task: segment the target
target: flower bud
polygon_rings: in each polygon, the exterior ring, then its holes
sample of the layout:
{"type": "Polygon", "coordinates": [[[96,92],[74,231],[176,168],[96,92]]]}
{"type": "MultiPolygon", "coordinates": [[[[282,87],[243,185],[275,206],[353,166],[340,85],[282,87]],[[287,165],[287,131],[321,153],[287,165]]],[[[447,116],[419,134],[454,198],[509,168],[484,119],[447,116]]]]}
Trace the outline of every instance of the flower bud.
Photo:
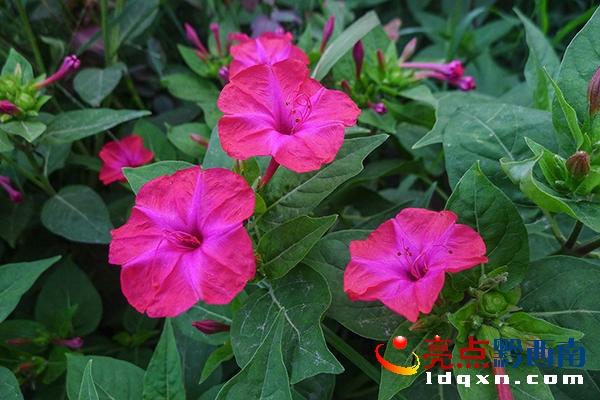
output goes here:
{"type": "Polygon", "coordinates": [[[190,133],[189,138],[190,136],[190,139],[199,144],[205,148],[208,148],[209,144],[209,141],[205,138],[198,134],[192,133],[190,133]]]}
{"type": "Polygon", "coordinates": [[[324,26],[322,36],[322,40],[320,48],[320,53],[324,53],[323,52],[328,42],[332,35],[334,28],[335,24],[335,20],[334,16],[330,16],[328,20],[324,26]]]}
{"type": "Polygon", "coordinates": [[[229,82],[229,69],[227,66],[223,66],[219,69],[218,74],[222,81],[226,84],[229,82]]]}
{"type": "Polygon", "coordinates": [[[577,179],[581,178],[585,176],[589,173],[591,166],[590,158],[589,154],[584,151],[578,151],[569,158],[566,163],[567,168],[573,177],[577,179]]]}
{"type": "Polygon", "coordinates": [[[185,22],[184,27],[186,32],[186,36],[189,42],[190,42],[196,47],[198,56],[201,58],[205,58],[208,54],[207,49],[201,41],[193,27],[189,24],[185,22]]]}
{"type": "Polygon", "coordinates": [[[402,22],[400,18],[395,18],[391,20],[386,24],[385,24],[383,28],[389,39],[394,42],[398,40],[400,36],[400,35],[399,31],[402,24],[402,22]]]}
{"type": "MultiPolygon", "coordinates": [[[[496,384],[496,389],[498,397],[498,400],[514,400],[511,387],[508,383],[505,384],[501,383],[496,384]]],[[[508,375],[503,367],[493,367],[493,375],[508,375]]]]}
{"type": "Polygon", "coordinates": [[[508,303],[502,293],[491,291],[483,295],[481,299],[481,305],[483,310],[488,313],[495,315],[501,313],[507,309],[508,303]]]}
{"type": "Polygon", "coordinates": [[[213,320],[203,320],[199,321],[196,321],[191,324],[200,331],[205,334],[213,334],[221,332],[229,331],[230,329],[229,325],[224,324],[213,320]]]}
{"type": "Polygon", "coordinates": [[[341,86],[344,92],[346,92],[349,96],[352,92],[352,90],[347,80],[342,80],[341,82],[341,86]]]}
{"type": "Polygon", "coordinates": [[[218,54],[222,56],[222,49],[220,36],[219,25],[218,23],[211,23],[209,27],[214,36],[217,47],[218,54]]]}
{"type": "Polygon", "coordinates": [[[19,338],[13,338],[6,340],[6,343],[13,346],[19,346],[26,345],[32,343],[32,340],[27,338],[23,338],[17,337],[19,338]]]}
{"type": "Polygon", "coordinates": [[[46,79],[44,81],[36,83],[34,86],[36,89],[40,89],[44,88],[53,83],[63,78],[68,74],[73,71],[77,70],[80,66],[81,62],[76,55],[68,55],[64,60],[60,68],[56,72],[46,79]]]}
{"type": "Polygon", "coordinates": [[[417,38],[412,38],[405,46],[403,49],[398,62],[403,63],[407,61],[407,60],[411,58],[414,53],[416,49],[417,43],[417,38]]]}
{"type": "Polygon", "coordinates": [[[21,192],[20,192],[15,188],[12,185],[9,177],[5,176],[0,176],[0,187],[1,187],[6,191],[8,195],[10,200],[14,203],[19,203],[23,200],[23,196],[21,192]]]}
{"type": "Polygon", "coordinates": [[[75,338],[65,339],[54,339],[52,342],[57,345],[67,347],[75,350],[80,349],[83,345],[84,343],[83,338],[79,337],[73,337],[75,338]]]}
{"type": "Polygon", "coordinates": [[[383,102],[379,102],[377,103],[371,103],[370,102],[369,107],[378,114],[381,115],[383,115],[387,113],[387,109],[384,103],[383,102]]]}
{"type": "Polygon", "coordinates": [[[459,79],[454,81],[454,80],[450,81],[450,83],[455,84],[459,89],[463,91],[467,91],[474,90],[476,87],[476,83],[474,77],[470,76],[464,76],[459,79]]]}
{"type": "Polygon", "coordinates": [[[598,68],[593,76],[590,81],[588,87],[589,114],[590,116],[594,116],[598,112],[600,111],[600,68],[598,68]]]}
{"type": "Polygon", "coordinates": [[[13,115],[17,114],[19,112],[19,108],[9,100],[0,100],[0,114],[4,114],[13,115]]]}
{"type": "Polygon", "coordinates": [[[360,79],[364,57],[364,48],[362,43],[363,42],[359,40],[354,46],[353,49],[353,58],[355,63],[356,73],[356,79],[360,79]]]}
{"type": "Polygon", "coordinates": [[[380,70],[380,71],[384,72],[386,68],[385,61],[385,57],[381,49],[377,49],[377,54],[378,66],[380,70]]]}

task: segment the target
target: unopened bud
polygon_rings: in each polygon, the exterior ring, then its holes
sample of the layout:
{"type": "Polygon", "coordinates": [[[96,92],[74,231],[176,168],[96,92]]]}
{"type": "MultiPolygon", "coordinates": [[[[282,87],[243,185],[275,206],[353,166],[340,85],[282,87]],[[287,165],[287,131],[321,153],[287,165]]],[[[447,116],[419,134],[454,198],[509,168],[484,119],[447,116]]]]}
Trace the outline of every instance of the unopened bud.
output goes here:
{"type": "Polygon", "coordinates": [[[341,82],[341,86],[344,92],[346,92],[349,96],[352,92],[352,90],[347,80],[342,80],[341,82]]]}
{"type": "Polygon", "coordinates": [[[593,76],[590,81],[588,87],[589,114],[592,116],[596,114],[596,113],[600,111],[600,68],[598,68],[593,76]]]}
{"type": "Polygon", "coordinates": [[[0,100],[0,114],[3,114],[14,115],[19,112],[19,108],[9,100],[0,100]]]}
{"type": "Polygon", "coordinates": [[[399,61],[401,63],[405,62],[411,58],[414,53],[416,49],[417,43],[417,38],[412,38],[405,46],[401,54],[399,61]]]}
{"type": "Polygon", "coordinates": [[[334,28],[335,24],[335,20],[334,16],[331,16],[328,20],[324,26],[323,30],[321,46],[320,47],[320,53],[324,53],[323,52],[328,42],[332,35],[334,28]]]}
{"type": "Polygon", "coordinates": [[[356,79],[360,79],[361,72],[364,59],[364,48],[362,43],[363,42],[359,40],[354,46],[353,49],[353,58],[355,63],[356,73],[356,79]]]}
{"type": "Polygon", "coordinates": [[[205,334],[211,334],[228,331],[230,330],[230,326],[213,320],[203,320],[199,321],[196,321],[191,324],[200,331],[205,334]]]}
{"type": "Polygon", "coordinates": [[[385,62],[385,57],[381,49],[377,49],[377,54],[378,66],[381,72],[385,71],[386,67],[385,62]]]}
{"type": "Polygon", "coordinates": [[[218,54],[222,56],[222,50],[220,34],[220,28],[218,23],[210,23],[209,27],[214,36],[217,47],[218,54]]]}
{"type": "Polygon", "coordinates": [[[584,151],[578,151],[569,158],[566,163],[567,168],[573,177],[577,179],[585,176],[589,173],[591,166],[590,157],[588,153],[584,151]]]}

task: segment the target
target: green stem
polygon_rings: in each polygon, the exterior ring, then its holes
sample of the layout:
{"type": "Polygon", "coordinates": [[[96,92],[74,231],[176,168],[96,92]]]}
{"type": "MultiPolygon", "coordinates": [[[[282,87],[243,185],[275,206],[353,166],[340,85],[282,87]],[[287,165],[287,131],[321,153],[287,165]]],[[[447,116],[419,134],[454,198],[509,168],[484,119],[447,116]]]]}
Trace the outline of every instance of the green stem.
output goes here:
{"type": "Polygon", "coordinates": [[[579,221],[577,221],[569,237],[564,245],[564,248],[569,249],[573,248],[573,247],[576,243],[579,236],[581,232],[583,227],[583,223],[579,221]]]}
{"type": "Polygon", "coordinates": [[[126,72],[124,78],[125,78],[125,82],[128,89],[136,106],[137,107],[142,110],[145,110],[146,108],[128,72],[126,72]]]}
{"type": "Polygon", "coordinates": [[[372,380],[378,385],[380,381],[380,371],[366,359],[349,345],[328,327],[324,325],[322,325],[323,330],[326,341],[355,365],[372,380]]]}
{"type": "Polygon", "coordinates": [[[111,63],[111,37],[110,32],[108,26],[108,0],[100,0],[101,22],[101,28],[104,45],[105,66],[108,67],[111,63]]]}
{"type": "MultiPolygon", "coordinates": [[[[446,202],[449,198],[448,194],[445,193],[443,189],[438,186],[440,185],[436,185],[435,191],[442,197],[446,202]]],[[[431,186],[433,184],[433,180],[426,176],[422,175],[418,175],[418,178],[422,180],[425,183],[431,186]]]]}
{"type": "Polygon", "coordinates": [[[599,248],[600,248],[600,237],[593,240],[583,244],[577,248],[573,249],[575,253],[581,256],[585,255],[599,248]]]}
{"type": "Polygon", "coordinates": [[[46,71],[43,60],[36,38],[34,34],[22,0],[17,0],[15,1],[17,8],[24,30],[34,54],[35,61],[38,68],[41,72],[45,73],[46,71]]]}
{"type": "Polygon", "coordinates": [[[552,42],[553,45],[556,46],[568,35],[575,29],[579,26],[582,25],[589,20],[589,19],[593,14],[597,6],[594,6],[589,9],[583,14],[571,20],[561,29],[558,32],[553,39],[552,42]]]}
{"type": "Polygon", "coordinates": [[[23,168],[18,164],[8,157],[0,153],[0,159],[3,160],[12,166],[13,168],[39,188],[46,192],[49,196],[53,196],[55,194],[50,192],[45,184],[28,171],[23,168]]]}
{"type": "Polygon", "coordinates": [[[549,212],[543,210],[543,212],[548,222],[555,237],[559,243],[564,244],[566,240],[559,227],[556,221],[549,212]]]}

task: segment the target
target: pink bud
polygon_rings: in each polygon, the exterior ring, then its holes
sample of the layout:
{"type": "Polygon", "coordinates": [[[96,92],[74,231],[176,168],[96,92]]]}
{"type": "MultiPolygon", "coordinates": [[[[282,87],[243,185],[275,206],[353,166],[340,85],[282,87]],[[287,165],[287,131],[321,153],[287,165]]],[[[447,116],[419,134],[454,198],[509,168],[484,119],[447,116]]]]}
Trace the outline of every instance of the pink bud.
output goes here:
{"type": "Polygon", "coordinates": [[[356,73],[356,79],[360,79],[364,57],[364,48],[362,43],[363,42],[359,40],[354,46],[353,49],[353,58],[355,63],[356,73]]]}
{"type": "Polygon", "coordinates": [[[384,28],[383,28],[390,40],[395,42],[399,39],[400,35],[399,31],[402,24],[402,22],[399,18],[395,18],[389,21],[386,25],[385,23],[384,28]]]}
{"type": "Polygon", "coordinates": [[[385,57],[381,49],[377,49],[377,53],[376,51],[378,62],[378,66],[379,68],[382,72],[385,71],[386,67],[385,62],[385,57]]]}
{"type": "Polygon", "coordinates": [[[578,179],[583,177],[587,175],[590,171],[591,167],[591,163],[589,154],[584,151],[578,151],[568,159],[566,163],[567,168],[573,177],[578,179]]]}
{"type": "Polygon", "coordinates": [[[200,331],[205,334],[211,334],[228,331],[230,330],[230,326],[213,320],[203,320],[199,321],[196,321],[191,324],[200,331]]]}
{"type": "Polygon", "coordinates": [[[68,55],[64,60],[60,68],[53,74],[47,78],[43,81],[35,84],[35,88],[40,89],[44,88],[53,83],[63,78],[68,74],[73,71],[77,70],[80,66],[80,61],[76,55],[68,55]]]}
{"type": "Polygon", "coordinates": [[[352,92],[352,90],[347,80],[342,80],[341,82],[341,86],[344,92],[345,92],[350,95],[352,92]]]}
{"type": "Polygon", "coordinates": [[[208,148],[209,144],[209,142],[203,137],[197,134],[191,133],[190,134],[190,139],[206,148],[208,148]]]}
{"type": "Polygon", "coordinates": [[[328,42],[332,35],[334,28],[335,24],[335,20],[334,16],[330,16],[323,29],[322,40],[320,48],[320,53],[324,53],[323,52],[328,42]]]}
{"type": "Polygon", "coordinates": [[[454,60],[447,64],[446,64],[445,68],[442,72],[452,79],[456,79],[461,78],[464,74],[464,68],[461,61],[459,60],[454,60]]]}
{"type": "Polygon", "coordinates": [[[590,116],[594,116],[598,112],[600,111],[600,68],[598,68],[589,83],[588,90],[589,112],[590,116]]]}
{"type": "Polygon", "coordinates": [[[4,114],[13,115],[17,114],[19,112],[19,108],[9,100],[0,100],[0,114],[4,114]]]}
{"type": "Polygon", "coordinates": [[[387,113],[387,109],[384,103],[383,102],[379,102],[377,103],[371,103],[370,102],[369,107],[378,114],[381,115],[383,115],[387,113]]]}
{"type": "Polygon", "coordinates": [[[9,177],[0,175],[0,187],[1,187],[6,191],[8,195],[10,200],[14,203],[19,203],[23,201],[23,197],[22,193],[12,186],[11,182],[9,177]]]}
{"type": "Polygon", "coordinates": [[[82,338],[80,337],[73,337],[75,338],[65,339],[54,339],[52,342],[57,345],[67,347],[71,349],[79,349],[83,346],[84,342],[82,338]]]}
{"type": "Polygon", "coordinates": [[[471,76],[464,76],[456,80],[450,80],[449,82],[454,85],[458,87],[460,90],[464,91],[468,91],[476,89],[476,84],[475,79],[471,76]]]}
{"type": "Polygon", "coordinates": [[[6,343],[10,345],[17,346],[26,345],[31,343],[32,341],[31,339],[23,338],[14,338],[6,340],[6,343]]]}
{"type": "Polygon", "coordinates": [[[204,59],[208,55],[208,51],[201,41],[193,27],[189,24],[185,22],[184,27],[186,32],[186,36],[189,42],[190,42],[197,48],[197,53],[200,57],[204,59]]]}
{"type": "MultiPolygon", "coordinates": [[[[509,384],[502,384],[498,383],[500,384],[496,384],[496,390],[498,394],[498,400],[512,400],[514,399],[511,388],[509,384]]],[[[507,375],[505,369],[502,367],[493,367],[493,375],[507,375]]]]}
{"type": "Polygon", "coordinates": [[[217,47],[218,54],[222,56],[222,50],[220,34],[219,29],[219,24],[215,23],[211,23],[209,27],[214,36],[217,47]]]}
{"type": "Polygon", "coordinates": [[[399,59],[399,62],[402,63],[406,61],[411,58],[414,53],[416,49],[417,43],[417,38],[412,38],[405,46],[403,50],[399,59]]]}
{"type": "Polygon", "coordinates": [[[226,66],[224,66],[220,68],[218,74],[219,76],[223,81],[226,85],[229,81],[229,68],[226,66]]]}

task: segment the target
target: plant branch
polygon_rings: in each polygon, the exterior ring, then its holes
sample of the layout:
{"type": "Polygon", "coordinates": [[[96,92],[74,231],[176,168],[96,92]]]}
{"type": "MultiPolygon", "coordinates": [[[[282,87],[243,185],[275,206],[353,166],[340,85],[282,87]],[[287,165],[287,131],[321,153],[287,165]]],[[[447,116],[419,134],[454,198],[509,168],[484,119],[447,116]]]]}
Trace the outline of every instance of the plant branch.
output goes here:
{"type": "Polygon", "coordinates": [[[576,223],[569,237],[564,245],[565,250],[566,249],[571,249],[576,244],[577,240],[578,239],[583,227],[583,223],[579,221],[576,221],[576,223]]]}
{"type": "Polygon", "coordinates": [[[544,215],[550,226],[553,234],[557,240],[560,244],[565,244],[566,240],[553,216],[548,212],[545,210],[543,210],[544,215]]]}
{"type": "Polygon", "coordinates": [[[574,252],[578,255],[582,256],[587,254],[599,248],[600,248],[600,237],[585,243],[578,247],[573,249],[574,252]]]}

